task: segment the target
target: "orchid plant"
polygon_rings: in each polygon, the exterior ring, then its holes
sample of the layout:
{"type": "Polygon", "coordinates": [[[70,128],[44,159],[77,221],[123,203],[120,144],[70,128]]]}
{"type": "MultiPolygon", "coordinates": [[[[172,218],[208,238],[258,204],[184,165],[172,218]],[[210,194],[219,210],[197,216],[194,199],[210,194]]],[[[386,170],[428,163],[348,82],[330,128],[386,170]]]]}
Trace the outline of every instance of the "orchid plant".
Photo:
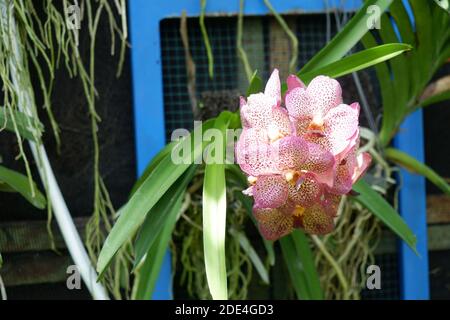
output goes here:
{"type": "Polygon", "coordinates": [[[371,212],[413,249],[416,241],[415,236],[390,203],[361,178],[371,164],[371,154],[359,151],[361,130],[358,123],[359,103],[344,104],[342,90],[336,78],[373,66],[376,68],[382,92],[384,115],[381,133],[377,141],[383,155],[424,175],[448,193],[450,189],[447,183],[428,167],[394,149],[389,149],[389,143],[406,115],[423,102],[430,103],[448,98],[448,92],[441,91],[425,100],[420,100],[421,94],[434,73],[449,57],[449,17],[441,1],[431,2],[410,0],[416,24],[414,28],[401,1],[383,0],[369,0],[338,34],[296,74],[289,76],[285,84],[281,84],[277,70],[274,70],[264,90],[256,71],[251,78],[246,98],[241,98],[240,112],[234,113],[227,111],[195,128],[191,134],[169,144],[156,155],[133,189],[126,205],[119,210],[119,216],[106,241],[98,259],[97,270],[102,276],[120,248],[133,239],[135,251],[134,260],[136,282],[133,298],[145,299],[151,296],[165,254],[180,211],[185,192],[194,176],[200,172],[203,176],[202,213],[205,270],[211,296],[215,299],[228,299],[225,245],[227,206],[227,185],[237,184],[245,195],[242,200],[249,204],[248,213],[258,226],[268,254],[273,262],[273,243],[279,241],[297,297],[305,299],[319,299],[324,298],[307,235],[321,235],[332,232],[336,218],[337,206],[344,195],[371,212]],[[226,134],[227,130],[243,128],[236,145],[236,163],[226,163],[224,152],[216,151],[214,157],[217,161],[197,161],[205,154],[212,159],[211,140],[194,138],[211,128],[216,129],[227,143],[233,143],[226,134]],[[368,32],[366,12],[371,5],[376,5],[383,12],[389,8],[396,25],[400,31],[402,43],[393,31],[392,23],[388,16],[382,15],[381,44],[368,32]],[[174,150],[180,149],[188,141],[191,152],[182,155],[182,161],[174,163],[171,156],[174,150]],[[438,31],[435,43],[427,42],[429,28],[427,24],[433,13],[433,24],[438,31]],[[346,55],[361,39],[367,49],[350,55],[346,55]],[[416,74],[411,70],[414,62],[422,62],[416,74]],[[401,90],[399,104],[393,97],[395,90],[401,90]],[[406,79],[402,72],[409,72],[413,77],[406,79]]]}

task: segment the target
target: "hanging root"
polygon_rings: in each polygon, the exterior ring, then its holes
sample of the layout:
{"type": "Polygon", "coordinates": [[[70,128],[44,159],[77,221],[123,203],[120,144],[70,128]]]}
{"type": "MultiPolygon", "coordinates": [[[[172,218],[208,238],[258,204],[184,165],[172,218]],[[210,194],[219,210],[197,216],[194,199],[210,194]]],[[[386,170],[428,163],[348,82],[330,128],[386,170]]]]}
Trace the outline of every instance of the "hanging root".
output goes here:
{"type": "MultiPolygon", "coordinates": [[[[178,253],[173,255],[173,259],[178,259],[181,266],[180,275],[180,284],[185,287],[188,293],[192,298],[201,299],[211,299],[204,266],[202,227],[202,189],[203,173],[199,172],[190,188],[188,189],[183,206],[187,208],[185,212],[181,214],[181,218],[177,224],[172,245],[172,250],[178,253]]],[[[226,237],[227,270],[229,299],[247,299],[248,287],[252,277],[253,266],[249,258],[241,246],[237,237],[233,237],[228,231],[226,237]]],[[[235,190],[229,187],[227,190],[228,208],[227,217],[227,230],[242,230],[245,224],[247,217],[247,213],[241,202],[234,198],[235,190]]],[[[173,266],[177,265],[174,260],[173,266]]]]}
{"type": "MultiPolygon", "coordinates": [[[[71,77],[77,76],[82,83],[91,120],[92,136],[94,148],[94,206],[93,215],[87,227],[87,246],[91,259],[95,262],[105,237],[105,232],[110,231],[111,217],[115,212],[108,195],[108,192],[100,176],[99,167],[100,158],[97,132],[100,118],[96,111],[95,102],[97,95],[95,88],[95,49],[96,35],[101,17],[105,13],[109,22],[111,39],[111,54],[115,54],[116,36],[121,40],[117,76],[121,72],[125,57],[127,42],[126,0],[44,0],[39,2],[45,15],[39,14],[35,7],[36,2],[31,0],[9,0],[8,13],[2,14],[1,20],[14,16],[17,23],[23,55],[23,62],[18,64],[24,67],[19,70],[12,70],[9,61],[14,57],[11,48],[11,37],[18,35],[11,33],[9,21],[0,25],[0,75],[3,85],[3,98],[5,110],[8,110],[18,140],[19,152],[18,158],[23,159],[31,190],[34,191],[32,182],[30,165],[23,147],[23,141],[19,134],[13,112],[19,110],[20,92],[16,92],[11,79],[16,73],[19,79],[30,79],[31,67],[37,76],[40,91],[43,98],[43,107],[47,114],[58,149],[61,145],[60,130],[52,111],[51,98],[54,83],[55,71],[63,64],[71,77]],[[81,27],[86,29],[90,38],[89,63],[83,61],[78,49],[79,39],[79,30],[68,27],[69,17],[68,7],[78,4],[81,14],[78,18],[82,20],[87,19],[86,24],[81,23],[81,27]]],[[[120,270],[130,263],[129,248],[125,248],[117,257],[116,262],[115,274],[106,277],[104,281],[116,298],[120,298],[120,291],[122,275],[120,270]]],[[[38,144],[42,144],[37,107],[34,98],[34,89],[31,83],[26,83],[32,93],[30,104],[32,118],[27,125],[33,129],[35,140],[38,144]]],[[[49,204],[48,208],[49,226],[52,212],[49,204]]],[[[47,192],[46,181],[42,181],[47,192]]]]}

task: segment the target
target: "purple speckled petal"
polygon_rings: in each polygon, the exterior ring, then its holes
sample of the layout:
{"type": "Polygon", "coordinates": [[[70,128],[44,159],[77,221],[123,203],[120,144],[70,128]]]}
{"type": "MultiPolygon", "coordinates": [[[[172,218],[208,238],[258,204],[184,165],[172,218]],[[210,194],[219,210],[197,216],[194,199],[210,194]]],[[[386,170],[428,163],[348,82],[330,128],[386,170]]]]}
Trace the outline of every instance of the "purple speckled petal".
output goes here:
{"type": "Polygon", "coordinates": [[[323,117],[327,114],[330,109],[337,106],[342,103],[342,90],[340,85],[338,81],[329,77],[325,76],[316,76],[310,83],[307,88],[307,92],[312,99],[315,106],[315,114],[323,117]]]}
{"type": "Polygon", "coordinates": [[[253,190],[253,194],[256,206],[263,208],[276,208],[282,206],[286,201],[288,197],[288,184],[284,176],[278,175],[265,175],[263,176],[259,176],[253,190]]]}
{"type": "Polygon", "coordinates": [[[264,93],[267,96],[273,98],[277,102],[277,106],[279,106],[281,102],[281,86],[278,69],[274,69],[266,85],[264,93]]]}

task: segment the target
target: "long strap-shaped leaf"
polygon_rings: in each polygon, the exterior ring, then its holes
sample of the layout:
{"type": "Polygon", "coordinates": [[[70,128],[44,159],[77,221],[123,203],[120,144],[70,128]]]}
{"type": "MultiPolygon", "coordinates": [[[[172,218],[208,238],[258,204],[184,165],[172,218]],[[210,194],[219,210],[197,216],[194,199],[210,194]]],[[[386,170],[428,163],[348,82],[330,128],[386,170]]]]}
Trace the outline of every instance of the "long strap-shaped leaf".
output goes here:
{"type": "Polygon", "coordinates": [[[367,23],[369,15],[367,13],[368,8],[373,5],[380,10],[380,13],[384,12],[394,0],[371,0],[365,2],[364,6],[359,11],[337,35],[317,54],[300,70],[304,73],[312,71],[323,66],[339,60],[353,48],[356,44],[368,31],[368,27],[367,23]]]}
{"type": "Polygon", "coordinates": [[[299,299],[308,300],[323,300],[323,292],[320,283],[319,277],[315,266],[312,252],[306,235],[301,230],[296,230],[288,236],[283,237],[280,241],[283,254],[294,288],[299,299]]]}
{"type": "Polygon", "coordinates": [[[187,185],[192,179],[196,171],[197,165],[192,165],[184,175],[178,179],[157,203],[148,213],[135,241],[135,258],[134,267],[137,267],[154,243],[166,224],[173,220],[172,217],[177,215],[179,211],[183,197],[185,193],[187,185]]]}
{"type": "Polygon", "coordinates": [[[197,169],[197,165],[192,165],[188,170],[169,190],[152,209],[147,216],[143,225],[135,242],[135,249],[136,253],[135,262],[137,278],[136,285],[136,289],[132,298],[141,299],[147,299],[151,298],[162,265],[163,259],[168,247],[171,236],[176,224],[182,204],[187,185],[192,179],[197,169]],[[142,264],[137,266],[143,260],[142,264]]]}
{"type": "Polygon", "coordinates": [[[389,43],[364,50],[322,67],[314,69],[313,71],[307,72],[300,71],[298,75],[306,84],[313,78],[318,75],[327,75],[331,77],[338,77],[361,70],[385,61],[397,56],[411,49],[411,46],[407,44],[395,43],[389,43]]]}
{"type": "MultiPolygon", "coordinates": [[[[224,157],[222,156],[219,163],[215,163],[207,164],[205,168],[203,191],[203,206],[202,210],[203,214],[203,236],[204,254],[206,274],[209,287],[212,298],[216,300],[225,300],[228,298],[225,250],[226,218],[227,203],[226,202],[226,191],[225,170],[224,157]]],[[[216,120],[215,127],[221,131],[222,137],[225,137],[225,130],[228,126],[226,116],[221,116],[216,120]]],[[[205,159],[206,163],[210,162],[210,159],[205,159]]],[[[221,152],[216,149],[215,152],[221,152]]]]}
{"type": "Polygon", "coordinates": [[[225,172],[223,164],[211,164],[206,166],[205,171],[203,194],[203,232],[204,252],[206,273],[209,287],[213,299],[223,300],[228,298],[225,252],[226,205],[226,193],[225,172]]]}
{"type": "Polygon", "coordinates": [[[408,226],[392,206],[381,196],[375,191],[371,187],[368,183],[361,179],[353,187],[354,190],[360,194],[354,199],[368,209],[404,241],[416,252],[416,237],[408,226]]]}
{"type": "Polygon", "coordinates": [[[5,187],[4,185],[14,191],[19,193],[25,198],[34,206],[40,209],[44,209],[46,206],[46,199],[37,188],[34,182],[34,194],[31,189],[28,178],[25,176],[17,172],[4,167],[0,165],[0,192],[5,187]]]}
{"type": "Polygon", "coordinates": [[[411,172],[419,174],[425,177],[439,188],[448,195],[450,195],[450,185],[437,173],[426,165],[409,155],[397,149],[393,148],[389,148],[385,150],[385,154],[388,159],[402,166],[411,172]]]}

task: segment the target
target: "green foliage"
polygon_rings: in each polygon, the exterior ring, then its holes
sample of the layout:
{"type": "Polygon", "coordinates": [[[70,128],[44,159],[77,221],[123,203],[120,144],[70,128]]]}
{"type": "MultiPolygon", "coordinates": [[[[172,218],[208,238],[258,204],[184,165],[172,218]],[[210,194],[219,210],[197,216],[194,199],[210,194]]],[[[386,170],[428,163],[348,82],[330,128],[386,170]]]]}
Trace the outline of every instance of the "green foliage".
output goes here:
{"type": "Polygon", "coordinates": [[[323,292],[321,288],[318,274],[314,262],[313,256],[308,239],[304,233],[299,230],[295,230],[293,233],[280,239],[280,243],[285,262],[287,266],[298,299],[309,300],[323,300],[323,292]]]}
{"type": "Polygon", "coordinates": [[[374,47],[380,44],[375,40],[377,32],[383,43],[401,41],[412,46],[412,50],[405,55],[401,55],[389,61],[378,64],[375,68],[382,95],[383,115],[380,136],[381,145],[387,147],[406,116],[421,106],[420,98],[426,86],[436,72],[450,56],[450,18],[448,13],[431,1],[409,0],[414,16],[414,23],[410,18],[402,1],[394,1],[390,9],[390,16],[384,14],[381,19],[381,29],[373,34],[367,33],[361,41],[366,48],[374,47]],[[398,26],[399,36],[394,30],[398,26]]]}
{"type": "Polygon", "coordinates": [[[298,75],[305,83],[309,83],[312,79],[318,75],[326,75],[335,78],[373,66],[377,64],[393,58],[411,49],[411,45],[396,43],[391,43],[367,49],[346,57],[340,60],[326,65],[309,72],[304,73],[300,71],[298,75]]]}
{"type": "Polygon", "coordinates": [[[154,244],[164,226],[168,223],[167,220],[174,221],[173,217],[177,217],[179,212],[187,185],[194,175],[198,165],[192,165],[184,175],[179,178],[177,182],[173,184],[160,200],[152,208],[148,213],[135,241],[135,261],[134,263],[135,267],[141,263],[147,253],[154,244]]]}
{"type": "Polygon", "coordinates": [[[37,142],[42,135],[44,128],[38,119],[30,117],[21,112],[4,107],[0,107],[0,132],[3,128],[9,131],[13,132],[17,131],[22,138],[28,139],[32,141],[37,142]]]}
{"type": "Polygon", "coordinates": [[[176,224],[186,189],[187,186],[195,174],[197,166],[193,164],[187,171],[168,191],[148,213],[136,239],[135,244],[135,264],[137,276],[135,298],[138,299],[149,299],[155,286],[163,260],[163,258],[167,250],[172,233],[176,224]]]}
{"type": "Polygon", "coordinates": [[[368,31],[367,24],[367,8],[372,5],[378,6],[381,12],[385,11],[394,0],[370,0],[366,1],[364,5],[347,24],[330,42],[311,59],[309,61],[300,71],[302,73],[310,72],[323,66],[339,60],[347,54],[360,40],[368,31]]]}
{"type": "Polygon", "coordinates": [[[46,206],[46,200],[42,193],[38,189],[34,181],[31,187],[30,186],[28,177],[25,176],[15,171],[6,168],[0,165],[0,191],[13,192],[18,192],[34,206],[39,209],[44,209],[46,206]]]}
{"type": "Polygon", "coordinates": [[[414,173],[419,174],[425,177],[429,180],[439,188],[446,194],[450,196],[450,185],[440,176],[433,170],[423,163],[403,152],[394,148],[389,148],[385,150],[385,154],[388,159],[414,173]]]}
{"type": "Polygon", "coordinates": [[[125,206],[119,212],[119,217],[113,228],[107,238],[99,255],[97,266],[97,271],[102,274],[118,250],[137,230],[144,221],[147,214],[166,192],[191,165],[195,159],[202,155],[203,147],[201,141],[198,145],[194,138],[195,134],[201,134],[197,131],[209,129],[214,121],[210,120],[194,130],[194,133],[182,139],[177,143],[173,145],[173,148],[183,145],[184,141],[189,141],[192,147],[191,153],[183,154],[181,163],[175,164],[169,154],[164,157],[147,176],[147,177],[137,189],[125,206]]]}
{"type": "MultiPolygon", "coordinates": [[[[225,144],[221,150],[214,150],[215,153],[221,153],[220,157],[215,154],[218,163],[212,161],[210,149],[205,159],[206,163],[205,170],[203,188],[202,208],[203,212],[203,241],[205,266],[207,279],[212,298],[216,300],[224,300],[228,299],[226,262],[225,251],[226,218],[227,206],[226,191],[225,168],[225,144]]],[[[220,130],[222,141],[226,141],[226,130],[229,126],[231,114],[223,111],[215,121],[214,127],[220,130]]],[[[212,144],[206,148],[213,146],[212,144]]]]}
{"type": "Polygon", "coordinates": [[[381,195],[371,188],[371,186],[362,179],[355,184],[353,189],[360,194],[354,199],[368,209],[374,214],[389,228],[411,247],[412,250],[416,251],[416,237],[397,212],[381,195]]]}
{"type": "Polygon", "coordinates": [[[256,70],[253,74],[250,80],[250,84],[247,91],[247,96],[248,96],[255,93],[261,92],[263,88],[263,83],[261,79],[258,75],[258,71],[256,70]]]}

